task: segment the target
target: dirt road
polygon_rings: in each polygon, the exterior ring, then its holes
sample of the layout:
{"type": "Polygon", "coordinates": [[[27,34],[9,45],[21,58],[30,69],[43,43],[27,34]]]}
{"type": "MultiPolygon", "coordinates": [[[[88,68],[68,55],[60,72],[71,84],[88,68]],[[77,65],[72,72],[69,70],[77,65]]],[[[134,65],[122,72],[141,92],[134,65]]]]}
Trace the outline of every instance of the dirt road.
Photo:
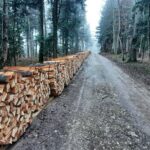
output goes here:
{"type": "Polygon", "coordinates": [[[49,105],[37,118],[22,138],[14,145],[9,148],[11,150],[150,150],[150,93],[141,85],[136,83],[127,75],[113,63],[101,56],[94,54],[92,54],[84,64],[82,68],[77,75],[68,88],[65,89],[64,93],[49,105]]]}

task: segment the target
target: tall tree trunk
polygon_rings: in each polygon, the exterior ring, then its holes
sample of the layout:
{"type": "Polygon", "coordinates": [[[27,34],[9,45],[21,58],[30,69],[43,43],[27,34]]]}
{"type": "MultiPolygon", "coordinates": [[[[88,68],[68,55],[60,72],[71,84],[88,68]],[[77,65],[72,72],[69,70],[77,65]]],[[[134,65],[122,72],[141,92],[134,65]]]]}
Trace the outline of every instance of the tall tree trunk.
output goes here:
{"type": "Polygon", "coordinates": [[[27,20],[27,28],[26,35],[27,49],[27,56],[29,59],[30,55],[31,48],[30,45],[30,21],[29,16],[26,16],[27,20]]]}
{"type": "Polygon", "coordinates": [[[16,1],[14,0],[13,5],[13,16],[14,14],[13,19],[13,55],[14,65],[16,66],[17,65],[16,58],[16,41],[15,43],[16,39],[16,11],[17,13],[16,5],[16,1]]]}
{"type": "Polygon", "coordinates": [[[44,3],[44,36],[47,37],[47,26],[46,21],[47,23],[46,12],[46,7],[44,3]]]}
{"type": "Polygon", "coordinates": [[[3,37],[2,42],[2,54],[3,52],[2,57],[2,62],[3,60],[2,65],[3,66],[5,66],[7,61],[8,53],[8,4],[7,0],[3,0],[3,32],[2,30],[3,34],[3,35],[2,39],[3,37]]]}
{"type": "Polygon", "coordinates": [[[68,55],[68,40],[69,42],[68,37],[68,29],[66,29],[65,34],[65,54],[68,55]]]}
{"type": "Polygon", "coordinates": [[[65,55],[65,33],[63,31],[62,36],[62,43],[63,55],[65,55]]]}
{"type": "Polygon", "coordinates": [[[30,34],[30,40],[31,52],[31,58],[33,59],[35,55],[33,54],[35,54],[34,50],[34,46],[33,33],[34,32],[33,29],[31,29],[30,34]]]}
{"type": "Polygon", "coordinates": [[[76,33],[75,46],[75,47],[76,50],[74,51],[78,52],[79,50],[79,38],[78,33],[76,33]]]}
{"type": "Polygon", "coordinates": [[[148,3],[148,36],[147,34],[148,38],[148,49],[149,59],[150,61],[150,3],[148,3]]]}
{"type": "Polygon", "coordinates": [[[120,0],[118,0],[118,29],[117,42],[117,53],[120,53],[121,49],[120,45],[121,46],[120,40],[121,42],[120,32],[121,34],[121,7],[120,0]]]}
{"type": "Polygon", "coordinates": [[[53,57],[56,58],[57,56],[57,52],[58,40],[58,36],[57,31],[58,33],[57,29],[58,31],[58,8],[59,0],[54,0],[53,5],[53,10],[52,14],[53,22],[53,57]]]}
{"type": "Polygon", "coordinates": [[[34,53],[36,59],[37,57],[38,59],[38,41],[36,39],[35,44],[35,55],[34,53]]]}
{"type": "Polygon", "coordinates": [[[43,63],[44,59],[44,0],[41,0],[41,2],[39,6],[40,16],[39,14],[40,24],[40,45],[39,58],[39,62],[42,63],[43,63]]]}
{"type": "Polygon", "coordinates": [[[136,62],[137,60],[137,54],[136,47],[135,46],[137,41],[136,32],[137,27],[136,24],[136,18],[134,18],[134,22],[133,31],[133,35],[130,42],[131,43],[131,47],[129,51],[129,55],[128,62],[136,62]]]}
{"type": "Polygon", "coordinates": [[[142,46],[143,38],[143,34],[142,36],[141,34],[140,41],[139,54],[138,54],[141,59],[142,51],[142,46]]]}
{"type": "MultiPolygon", "coordinates": [[[[117,40],[116,36],[117,38],[116,31],[116,17],[115,10],[115,6],[112,7],[114,7],[113,10],[113,47],[112,47],[114,55],[115,54],[117,54],[117,40]]],[[[114,4],[115,4],[115,0],[114,0],[114,4]]]]}
{"type": "Polygon", "coordinates": [[[130,52],[129,51],[129,39],[127,37],[126,42],[126,53],[130,52]]]}

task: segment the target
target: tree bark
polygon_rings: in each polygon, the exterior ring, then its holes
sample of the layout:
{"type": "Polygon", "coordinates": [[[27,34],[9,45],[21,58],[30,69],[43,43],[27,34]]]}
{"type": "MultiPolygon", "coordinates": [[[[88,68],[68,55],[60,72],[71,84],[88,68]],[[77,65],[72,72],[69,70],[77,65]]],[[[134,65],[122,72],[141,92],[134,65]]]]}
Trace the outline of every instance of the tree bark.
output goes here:
{"type": "Polygon", "coordinates": [[[138,54],[141,59],[142,51],[142,47],[143,39],[143,35],[141,35],[140,40],[140,41],[139,54],[138,54]]]}
{"type": "Polygon", "coordinates": [[[121,39],[120,35],[121,33],[121,7],[120,0],[118,0],[118,29],[117,42],[117,53],[120,53],[121,51],[121,41],[120,43],[121,39]]]}
{"type": "Polygon", "coordinates": [[[65,54],[68,55],[68,29],[66,29],[65,34],[65,54]]]}
{"type": "Polygon", "coordinates": [[[53,22],[53,57],[56,58],[57,57],[57,53],[58,39],[58,33],[57,35],[58,27],[58,8],[59,0],[54,0],[53,3],[53,10],[52,14],[53,22]]]}
{"type": "Polygon", "coordinates": [[[150,17],[150,4],[148,2],[148,36],[147,34],[148,38],[148,49],[149,61],[150,59],[150,19],[149,21],[150,17]]]}
{"type": "MultiPolygon", "coordinates": [[[[114,5],[113,12],[113,47],[112,47],[114,55],[115,54],[117,54],[117,41],[116,36],[117,38],[116,31],[116,18],[115,11],[115,7],[114,5]]],[[[115,1],[114,2],[115,4],[115,1]]]]}
{"type": "Polygon", "coordinates": [[[30,55],[31,48],[30,45],[30,21],[29,16],[26,16],[27,20],[27,28],[26,35],[27,49],[27,56],[29,59],[30,55]]]}
{"type": "Polygon", "coordinates": [[[3,30],[2,45],[2,59],[3,63],[2,61],[2,66],[5,66],[7,62],[8,52],[8,4],[7,0],[3,0],[3,30]]]}
{"type": "Polygon", "coordinates": [[[42,63],[43,63],[44,59],[44,0],[41,0],[41,2],[39,6],[40,16],[39,14],[40,24],[40,45],[39,58],[39,62],[42,63]]]}
{"type": "Polygon", "coordinates": [[[17,9],[16,8],[16,4],[15,0],[14,0],[13,5],[13,53],[14,65],[16,66],[17,65],[16,56],[16,41],[15,43],[16,39],[16,15],[17,9]]]}

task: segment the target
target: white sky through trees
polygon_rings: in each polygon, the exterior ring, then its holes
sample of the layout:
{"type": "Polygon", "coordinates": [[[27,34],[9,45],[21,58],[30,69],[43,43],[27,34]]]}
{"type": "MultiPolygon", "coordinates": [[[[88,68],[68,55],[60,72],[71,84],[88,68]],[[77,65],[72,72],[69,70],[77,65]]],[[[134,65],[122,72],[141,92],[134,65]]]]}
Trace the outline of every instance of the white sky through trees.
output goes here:
{"type": "Polygon", "coordinates": [[[96,31],[96,27],[97,27],[101,16],[101,12],[104,6],[105,2],[105,0],[87,0],[86,3],[87,7],[86,5],[87,17],[88,24],[90,25],[90,27],[91,31],[94,35],[96,31]]]}
{"type": "Polygon", "coordinates": [[[105,2],[105,0],[86,0],[86,6],[87,18],[88,24],[89,24],[92,35],[92,40],[93,38],[92,42],[93,46],[91,48],[92,51],[98,53],[100,48],[98,47],[97,46],[97,41],[96,36],[95,32],[96,34],[96,29],[99,24],[100,19],[101,17],[101,13],[103,9],[105,2]]]}

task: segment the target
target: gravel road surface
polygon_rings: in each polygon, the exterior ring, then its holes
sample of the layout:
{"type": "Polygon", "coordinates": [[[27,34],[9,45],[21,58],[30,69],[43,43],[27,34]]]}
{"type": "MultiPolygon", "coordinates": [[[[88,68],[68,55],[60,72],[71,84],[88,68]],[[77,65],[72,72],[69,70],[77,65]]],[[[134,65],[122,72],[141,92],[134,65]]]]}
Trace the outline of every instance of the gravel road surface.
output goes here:
{"type": "Polygon", "coordinates": [[[34,121],[22,138],[15,144],[7,149],[9,150],[150,150],[150,92],[145,89],[142,85],[137,83],[132,79],[113,63],[107,59],[97,54],[91,54],[82,67],[70,85],[65,90],[62,95],[50,103],[39,115],[34,121]]]}

